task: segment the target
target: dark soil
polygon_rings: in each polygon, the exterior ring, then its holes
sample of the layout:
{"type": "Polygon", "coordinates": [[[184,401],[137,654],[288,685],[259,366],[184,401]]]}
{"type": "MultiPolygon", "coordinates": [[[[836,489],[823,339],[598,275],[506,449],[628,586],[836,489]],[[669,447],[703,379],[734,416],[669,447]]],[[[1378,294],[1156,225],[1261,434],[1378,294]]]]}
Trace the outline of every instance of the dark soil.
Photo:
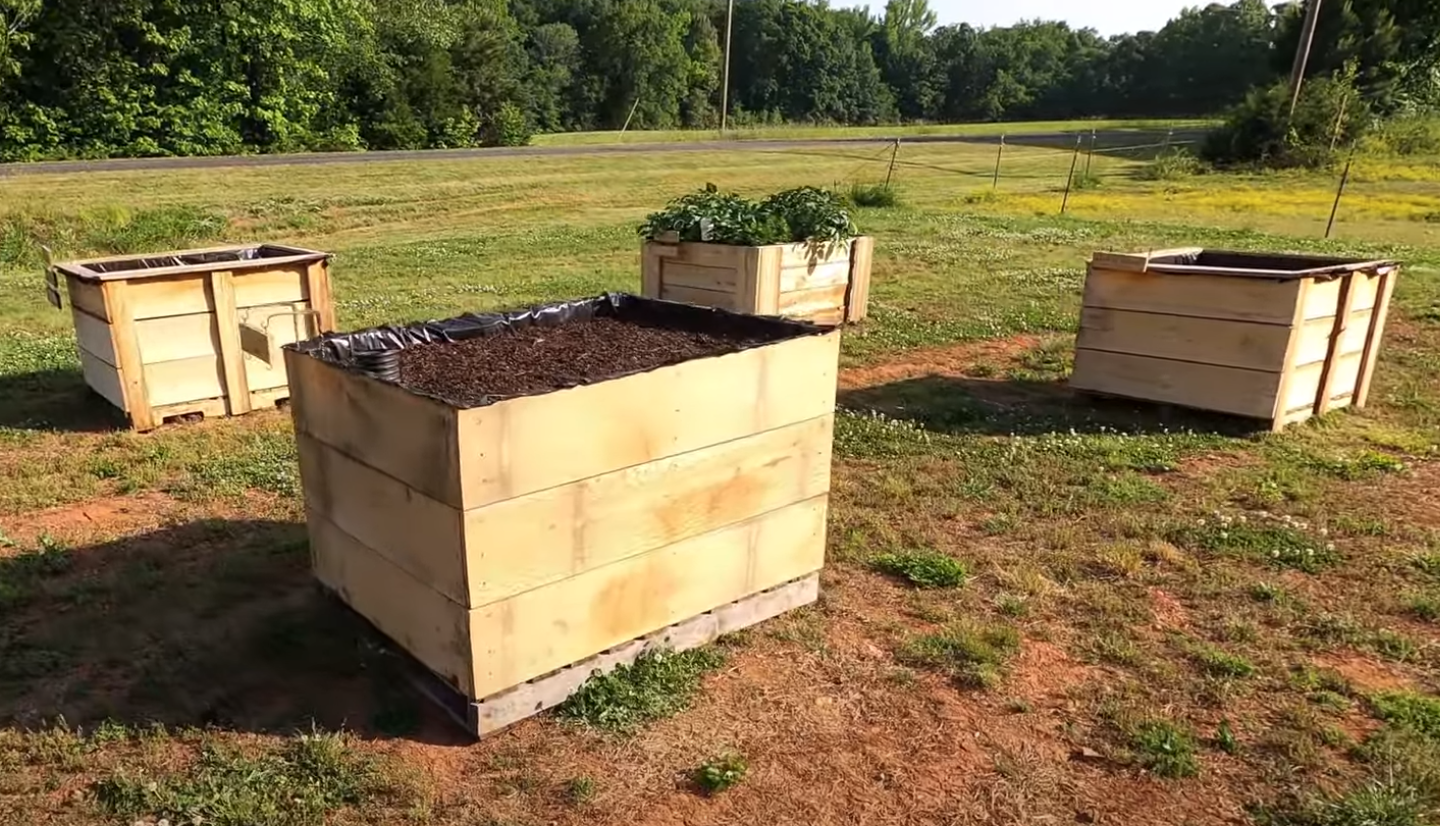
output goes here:
{"type": "Polygon", "coordinates": [[[530,327],[454,343],[422,344],[401,351],[399,384],[413,391],[433,396],[461,408],[478,407],[504,398],[533,395],[730,352],[775,338],[726,336],[715,333],[681,330],[607,317],[546,327],[530,327]]]}

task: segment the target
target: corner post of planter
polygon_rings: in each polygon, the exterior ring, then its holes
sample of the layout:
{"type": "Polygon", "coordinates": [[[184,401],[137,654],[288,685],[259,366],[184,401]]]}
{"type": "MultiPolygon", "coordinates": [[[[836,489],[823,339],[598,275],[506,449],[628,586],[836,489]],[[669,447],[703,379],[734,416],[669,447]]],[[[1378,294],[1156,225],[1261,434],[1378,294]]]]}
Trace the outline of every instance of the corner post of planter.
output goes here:
{"type": "Polygon", "coordinates": [[[747,312],[759,315],[778,315],[780,310],[781,273],[785,247],[780,244],[748,248],[745,253],[745,274],[742,294],[737,298],[737,310],[747,312]]]}
{"type": "Polygon", "coordinates": [[[128,283],[122,281],[103,282],[102,291],[105,314],[109,318],[116,350],[116,366],[120,374],[125,411],[129,415],[133,429],[142,432],[153,430],[158,426],[149,403],[135,326],[134,311],[127,294],[128,283]]]}
{"type": "Polygon", "coordinates": [[[331,287],[328,258],[309,264],[306,270],[306,291],[311,309],[315,311],[317,328],[315,335],[319,335],[337,330],[337,322],[331,287]]]}
{"type": "Polygon", "coordinates": [[[1371,316],[1369,328],[1358,372],[1358,382],[1352,401],[1352,407],[1359,409],[1366,407],[1379,351],[1398,274],[1398,267],[1392,266],[1379,269],[1376,276],[1380,279],[1376,289],[1377,298],[1371,316]]]}
{"type": "Polygon", "coordinates": [[[226,271],[217,271],[209,274],[208,279],[213,311],[213,321],[221,362],[226,409],[230,415],[241,415],[251,411],[251,400],[240,338],[240,322],[236,305],[232,272],[226,271]]]}
{"type": "Polygon", "coordinates": [[[1294,303],[1294,308],[1290,326],[1290,331],[1274,402],[1270,424],[1271,432],[1282,432],[1287,424],[1289,390],[1296,371],[1293,366],[1300,348],[1304,333],[1306,309],[1313,279],[1298,279],[1294,303]]]}
{"type": "Polygon", "coordinates": [[[874,238],[870,236],[860,236],[853,240],[850,253],[850,271],[845,300],[844,317],[845,322],[853,323],[861,321],[867,316],[874,245],[874,238]]]}

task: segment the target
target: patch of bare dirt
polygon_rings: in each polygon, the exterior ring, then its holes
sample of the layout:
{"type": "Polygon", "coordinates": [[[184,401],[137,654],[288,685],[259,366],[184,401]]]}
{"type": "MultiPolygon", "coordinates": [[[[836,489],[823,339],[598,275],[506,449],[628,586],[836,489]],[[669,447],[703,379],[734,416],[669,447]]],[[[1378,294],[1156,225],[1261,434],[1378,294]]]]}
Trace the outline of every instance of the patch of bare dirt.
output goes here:
{"type": "Polygon", "coordinates": [[[1038,707],[1064,706],[1077,690],[1099,674],[1096,668],[1076,661],[1060,647],[1044,640],[1027,640],[1012,665],[1008,683],[1014,693],[1038,707]]]}
{"type": "Polygon", "coordinates": [[[1183,631],[1188,629],[1190,624],[1189,612],[1180,601],[1167,592],[1159,588],[1150,588],[1149,593],[1155,624],[1161,630],[1170,630],[1183,631]]]}
{"type": "Polygon", "coordinates": [[[908,351],[891,360],[866,366],[842,369],[838,385],[842,391],[878,386],[908,379],[937,375],[974,376],[991,371],[999,372],[1016,362],[1023,353],[1038,346],[1041,340],[1034,336],[1022,335],[1009,338],[967,342],[949,346],[908,351]]]}
{"type": "Polygon", "coordinates": [[[1408,689],[1413,685],[1410,679],[1398,673],[1388,665],[1374,658],[1352,650],[1341,650],[1321,654],[1314,658],[1316,665],[1333,670],[1341,675],[1353,686],[1366,692],[1408,689]]]}
{"type": "Polygon", "coordinates": [[[163,493],[145,493],[140,495],[107,497],[19,515],[0,518],[0,532],[19,545],[33,545],[44,535],[69,544],[79,544],[96,538],[128,534],[160,526],[171,515],[185,508],[184,504],[163,493]]]}

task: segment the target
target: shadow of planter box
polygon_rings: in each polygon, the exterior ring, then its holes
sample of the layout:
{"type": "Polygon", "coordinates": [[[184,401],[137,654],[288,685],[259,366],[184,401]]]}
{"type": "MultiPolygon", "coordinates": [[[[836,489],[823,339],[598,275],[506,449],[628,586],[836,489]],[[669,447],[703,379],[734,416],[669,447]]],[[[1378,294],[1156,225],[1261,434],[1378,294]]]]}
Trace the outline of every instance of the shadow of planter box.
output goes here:
{"type": "Polygon", "coordinates": [[[1189,249],[1140,254],[1096,253],[1089,265],[1071,386],[1079,390],[1183,406],[1265,420],[1273,431],[1339,407],[1365,407],[1399,267],[1395,262],[1189,249]]]}
{"type": "Polygon", "coordinates": [[[642,243],[642,291],[645,296],[762,315],[777,315],[831,325],[863,320],[867,315],[874,243],[873,237],[863,236],[839,243],[803,243],[749,247],[708,243],[648,241],[642,243]]]}
{"type": "MultiPolygon", "coordinates": [[[[324,355],[321,339],[285,348],[315,574],[329,588],[468,701],[467,727],[480,736],[561,701],[595,668],[611,668],[653,644],[688,647],[816,599],[815,576],[823,565],[839,343],[839,331],[774,319],[744,318],[746,325],[773,325],[785,334],[771,343],[590,384],[465,409],[356,372],[324,355]],[[719,608],[729,613],[697,632],[697,619],[719,608]],[[644,646],[626,645],[652,634],[644,646]]],[[[666,304],[672,315],[716,316],[715,310],[666,304]]]]}
{"type": "Polygon", "coordinates": [[[239,415],[289,398],[286,374],[280,347],[336,328],[326,252],[270,244],[91,259],[53,264],[46,293],[53,306],[62,307],[60,279],[72,309],[83,376],[91,389],[127,414],[135,430],[150,431],[172,417],[198,413],[207,416],[239,415]]]}

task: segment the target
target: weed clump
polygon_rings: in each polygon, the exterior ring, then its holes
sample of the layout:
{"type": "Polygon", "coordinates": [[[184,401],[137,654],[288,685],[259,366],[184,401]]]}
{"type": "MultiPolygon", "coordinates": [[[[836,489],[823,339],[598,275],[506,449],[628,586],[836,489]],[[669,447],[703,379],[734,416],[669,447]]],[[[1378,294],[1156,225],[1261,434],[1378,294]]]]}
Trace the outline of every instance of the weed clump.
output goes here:
{"type": "Polygon", "coordinates": [[[632,731],[649,722],[671,716],[687,708],[698,690],[703,675],[720,667],[725,661],[724,653],[709,647],[680,652],[659,651],[645,654],[631,664],[620,666],[606,674],[594,676],[578,691],[556,709],[560,717],[602,729],[624,732],[632,731]]]}
{"type": "Polygon", "coordinates": [[[857,183],[852,185],[849,191],[847,200],[856,207],[889,208],[897,206],[899,202],[898,193],[891,187],[884,184],[863,184],[857,183]]]}
{"type": "Polygon", "coordinates": [[[748,772],[748,765],[744,757],[737,753],[729,753],[704,762],[694,773],[695,784],[707,795],[714,795],[727,790],[739,783],[748,772]]]}
{"type": "Polygon", "coordinates": [[[1148,720],[1137,725],[1131,736],[1131,747],[1141,765],[1158,776],[1168,778],[1186,778],[1195,776],[1199,770],[1196,738],[1188,729],[1166,720],[1148,720]]]}
{"type": "Polygon", "coordinates": [[[871,567],[880,572],[906,581],[920,588],[948,588],[957,587],[965,583],[968,571],[962,562],[942,553],[931,550],[916,550],[882,554],[871,560],[871,567]]]}
{"type": "Polygon", "coordinates": [[[899,659],[906,664],[939,670],[967,687],[992,688],[1000,682],[1006,662],[1020,650],[1020,636],[1017,630],[1007,625],[958,622],[937,633],[918,635],[906,641],[899,652],[899,659]]]}

